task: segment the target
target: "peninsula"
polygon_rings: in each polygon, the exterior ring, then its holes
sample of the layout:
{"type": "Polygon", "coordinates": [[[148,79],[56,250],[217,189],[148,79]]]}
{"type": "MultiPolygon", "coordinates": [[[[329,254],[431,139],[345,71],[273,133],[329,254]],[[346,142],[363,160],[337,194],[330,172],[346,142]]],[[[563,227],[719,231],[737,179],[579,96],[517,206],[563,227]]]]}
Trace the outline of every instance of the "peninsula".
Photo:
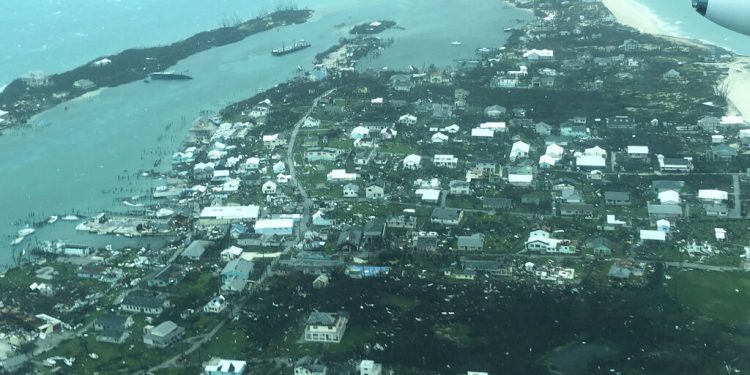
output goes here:
{"type": "Polygon", "coordinates": [[[145,48],[129,49],[114,55],[101,57],[86,64],[65,72],[48,76],[41,73],[33,73],[13,81],[0,94],[0,110],[7,113],[4,122],[0,123],[0,129],[24,123],[32,116],[56,105],[81,96],[102,87],[113,87],[148,78],[150,74],[160,72],[188,57],[212,48],[238,42],[252,35],[278,27],[306,22],[312,14],[311,10],[288,9],[278,11],[243,22],[196,34],[186,39],[168,45],[145,48]]]}

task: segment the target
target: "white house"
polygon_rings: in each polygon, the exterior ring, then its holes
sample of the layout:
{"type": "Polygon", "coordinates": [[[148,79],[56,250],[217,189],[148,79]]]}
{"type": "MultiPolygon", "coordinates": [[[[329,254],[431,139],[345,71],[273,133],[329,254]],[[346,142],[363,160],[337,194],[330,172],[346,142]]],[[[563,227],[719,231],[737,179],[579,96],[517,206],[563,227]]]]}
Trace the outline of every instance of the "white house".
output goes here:
{"type": "Polygon", "coordinates": [[[530,148],[530,145],[526,143],[521,141],[516,141],[518,142],[513,143],[510,153],[509,157],[511,161],[515,161],[515,160],[528,157],[529,152],[530,148]]]}
{"type": "Polygon", "coordinates": [[[660,204],[671,204],[675,205],[680,204],[680,200],[681,201],[679,192],[672,190],[666,190],[658,193],[658,199],[660,202],[660,204]]]}
{"type": "Polygon", "coordinates": [[[369,129],[363,126],[357,126],[352,130],[350,134],[350,138],[354,140],[360,140],[367,137],[369,134],[369,129]]]}
{"type": "Polygon", "coordinates": [[[358,185],[351,183],[347,184],[343,187],[343,196],[347,198],[354,198],[358,197],[359,191],[360,189],[358,185]]]}
{"type": "Polygon", "coordinates": [[[205,363],[203,375],[244,375],[246,370],[247,365],[246,361],[236,360],[230,360],[215,357],[205,363]]]}
{"type": "Polygon", "coordinates": [[[439,130],[442,132],[444,132],[450,134],[455,134],[459,132],[460,131],[460,127],[456,124],[452,124],[439,130]]]}
{"type": "Polygon", "coordinates": [[[254,228],[255,234],[280,235],[289,235],[293,234],[294,226],[294,219],[261,219],[256,221],[254,228]]]}
{"type": "Polygon", "coordinates": [[[541,61],[550,60],[554,59],[554,51],[546,49],[530,49],[523,53],[523,58],[529,61],[541,61]]]}
{"type": "Polygon", "coordinates": [[[641,241],[651,241],[666,242],[666,233],[662,231],[656,230],[640,230],[639,237],[641,241]]]}
{"type": "Polygon", "coordinates": [[[576,166],[580,168],[602,168],[606,167],[606,158],[598,155],[588,155],[578,152],[575,154],[576,158],[576,166]]]}
{"type": "Polygon", "coordinates": [[[508,183],[514,186],[518,186],[523,187],[531,186],[533,182],[533,174],[508,173],[508,183]]]}
{"type": "Polygon", "coordinates": [[[383,375],[382,365],[375,362],[371,360],[362,360],[358,366],[359,375],[383,375]]]}
{"type": "Polygon", "coordinates": [[[477,138],[490,138],[494,137],[494,132],[492,129],[480,128],[473,128],[471,132],[471,136],[477,138]]]}
{"type": "Polygon", "coordinates": [[[588,148],[584,150],[583,155],[588,156],[595,156],[603,158],[607,158],[607,151],[598,146],[596,146],[592,148],[588,148]]]}
{"type": "Polygon", "coordinates": [[[552,238],[550,233],[543,230],[535,230],[530,233],[525,245],[526,250],[533,251],[538,251],[543,254],[548,253],[574,254],[576,251],[575,247],[567,240],[558,239],[552,238]]]}
{"type": "Polygon", "coordinates": [[[342,312],[338,313],[312,312],[306,322],[304,336],[304,341],[310,342],[339,343],[344,335],[348,321],[348,314],[342,312]]]}
{"type": "Polygon", "coordinates": [[[325,214],[321,211],[319,210],[313,214],[312,218],[312,222],[314,226],[326,227],[331,226],[334,224],[334,220],[327,218],[325,214]]]}
{"type": "Polygon", "coordinates": [[[335,169],[328,173],[327,177],[327,181],[334,182],[355,181],[359,176],[355,173],[349,173],[342,169],[335,169]]]}
{"type": "Polygon", "coordinates": [[[541,156],[540,156],[538,164],[540,168],[546,169],[554,167],[556,165],[557,159],[554,158],[546,154],[541,156]]]}
{"type": "Polygon", "coordinates": [[[256,157],[251,157],[246,160],[245,164],[245,168],[249,170],[255,170],[259,169],[260,165],[260,159],[256,157]]]}
{"type": "Polygon", "coordinates": [[[700,189],[698,192],[698,200],[709,203],[720,203],[728,199],[728,192],[720,190],[712,189],[700,189]]]}
{"type": "Polygon", "coordinates": [[[413,125],[417,124],[418,120],[419,119],[415,116],[410,114],[407,114],[400,116],[397,122],[398,124],[405,125],[413,125]]]}
{"type": "Polygon", "coordinates": [[[311,128],[315,127],[316,128],[320,126],[322,122],[318,119],[313,118],[308,116],[309,117],[306,117],[303,123],[302,127],[307,128],[311,128]]]}
{"type": "Polygon", "coordinates": [[[671,224],[668,220],[664,219],[661,219],[656,221],[657,230],[669,234],[671,230],[671,224]]]}
{"type": "Polygon", "coordinates": [[[628,146],[627,149],[627,155],[632,158],[644,158],[648,157],[649,153],[649,147],[647,146],[628,146]]]}
{"type": "Polygon", "coordinates": [[[269,180],[265,182],[262,186],[262,191],[264,195],[271,195],[276,194],[277,186],[278,185],[274,182],[269,180]]]}
{"type": "Polygon", "coordinates": [[[404,169],[406,169],[415,170],[420,168],[421,160],[421,156],[413,154],[406,156],[403,161],[403,165],[404,169]]]}
{"type": "Polygon", "coordinates": [[[422,201],[429,203],[438,203],[440,199],[441,190],[435,189],[417,189],[415,192],[416,195],[420,197],[422,201]]]}
{"type": "Polygon", "coordinates": [[[276,147],[285,145],[286,144],[286,140],[282,138],[279,134],[273,134],[271,135],[265,135],[262,137],[262,141],[265,147],[268,148],[272,149],[276,147]]]}
{"type": "Polygon", "coordinates": [[[286,166],[283,161],[279,161],[272,166],[272,170],[274,174],[282,173],[286,171],[286,166]]]}
{"type": "Polygon", "coordinates": [[[435,154],[433,160],[433,164],[439,167],[456,168],[458,164],[458,158],[452,155],[444,154],[435,154]]]}
{"type": "Polygon", "coordinates": [[[448,136],[442,133],[438,132],[438,133],[433,134],[431,138],[431,142],[437,144],[441,144],[446,142],[450,139],[449,138],[448,136]]]}
{"type": "Polygon", "coordinates": [[[548,146],[547,146],[545,154],[557,160],[561,159],[564,153],[564,148],[556,144],[552,144],[548,146]]]}
{"type": "Polygon", "coordinates": [[[219,295],[211,299],[203,308],[203,313],[210,313],[217,314],[223,312],[227,308],[228,304],[226,300],[223,296],[219,295]]]}

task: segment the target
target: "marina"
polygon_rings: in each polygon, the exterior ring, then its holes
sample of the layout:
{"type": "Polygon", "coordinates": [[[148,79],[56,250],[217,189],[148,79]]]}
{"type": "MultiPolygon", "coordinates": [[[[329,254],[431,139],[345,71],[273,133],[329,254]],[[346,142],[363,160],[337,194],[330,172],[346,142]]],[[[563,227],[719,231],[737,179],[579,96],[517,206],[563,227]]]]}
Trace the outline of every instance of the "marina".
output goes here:
{"type": "Polygon", "coordinates": [[[310,47],[312,45],[304,40],[300,40],[289,46],[284,45],[280,48],[274,49],[272,51],[272,56],[281,56],[296,52],[310,47]]]}

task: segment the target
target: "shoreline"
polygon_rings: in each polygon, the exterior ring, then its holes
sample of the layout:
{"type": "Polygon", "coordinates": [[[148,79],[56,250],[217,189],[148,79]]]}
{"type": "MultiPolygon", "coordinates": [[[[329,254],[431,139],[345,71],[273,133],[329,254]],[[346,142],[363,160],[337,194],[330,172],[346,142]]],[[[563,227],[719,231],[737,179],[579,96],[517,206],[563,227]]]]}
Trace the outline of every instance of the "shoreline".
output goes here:
{"type": "MultiPolygon", "coordinates": [[[[642,33],[649,34],[680,44],[701,48],[721,48],[732,54],[735,54],[727,48],[707,43],[700,40],[677,36],[668,30],[665,23],[645,5],[635,0],[601,0],[602,4],[612,13],[618,23],[631,27],[642,33]]],[[[750,57],[735,55],[734,61],[728,65],[727,76],[719,81],[716,85],[724,85],[728,86],[727,101],[727,115],[738,115],[750,120],[750,57]]]]}

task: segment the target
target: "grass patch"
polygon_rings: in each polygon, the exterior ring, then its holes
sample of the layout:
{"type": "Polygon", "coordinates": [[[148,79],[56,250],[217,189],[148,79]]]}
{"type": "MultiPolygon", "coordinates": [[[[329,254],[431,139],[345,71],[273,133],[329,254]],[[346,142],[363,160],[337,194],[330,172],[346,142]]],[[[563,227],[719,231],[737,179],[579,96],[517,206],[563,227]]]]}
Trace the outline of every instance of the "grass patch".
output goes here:
{"type": "Polygon", "coordinates": [[[707,318],[728,324],[741,324],[750,323],[750,316],[747,311],[747,307],[750,303],[750,276],[744,273],[685,271],[675,275],[668,285],[668,290],[684,305],[694,310],[707,318]]]}

